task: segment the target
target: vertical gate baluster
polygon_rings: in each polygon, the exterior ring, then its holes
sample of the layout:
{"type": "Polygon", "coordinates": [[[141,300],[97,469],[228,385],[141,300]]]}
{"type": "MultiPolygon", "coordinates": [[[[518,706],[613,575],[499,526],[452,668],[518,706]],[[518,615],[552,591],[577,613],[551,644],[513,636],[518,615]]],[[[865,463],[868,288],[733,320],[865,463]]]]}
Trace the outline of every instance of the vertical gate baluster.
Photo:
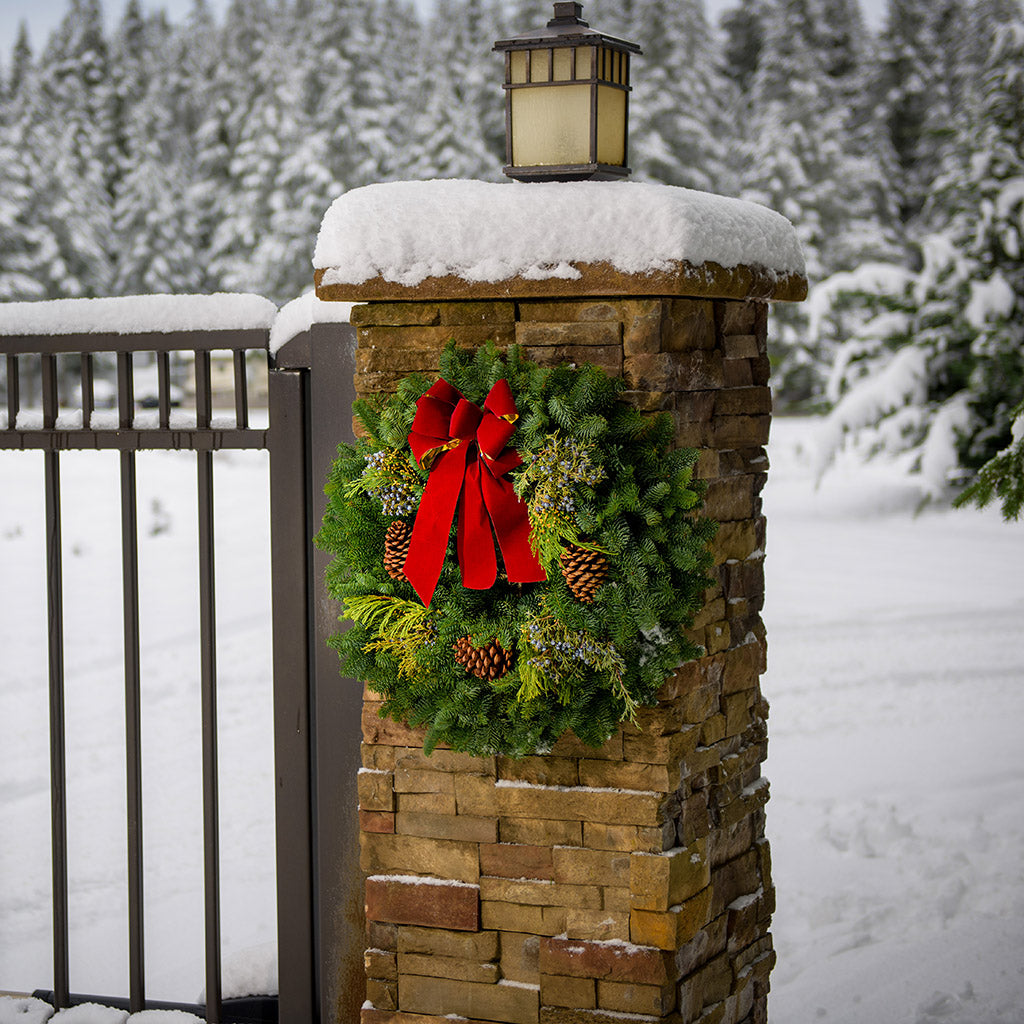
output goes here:
{"type": "MultiPolygon", "coordinates": [[[[55,1003],[58,1008],[66,1007],[70,1002],[69,969],[65,715],[63,640],[63,607],[60,478],[59,451],[52,449],[44,452],[47,577],[50,728],[51,822],[54,986],[55,1003]]],[[[42,360],[43,429],[53,429],[56,423],[58,404],[56,355],[44,354],[42,360]]],[[[18,400],[16,357],[9,357],[8,395],[11,402],[10,361],[15,360],[13,413],[16,417],[18,400]]]]}
{"type": "MultiPolygon", "coordinates": [[[[199,547],[200,623],[204,833],[204,886],[206,965],[206,1017],[208,1024],[219,1024],[221,1007],[218,750],[217,741],[215,566],[213,500],[213,451],[197,451],[199,547]]],[[[202,430],[210,426],[212,411],[210,352],[195,353],[197,429],[202,430]]]]}
{"type": "MultiPolygon", "coordinates": [[[[141,744],[141,692],[140,679],[137,498],[135,450],[123,450],[120,456],[123,603],[124,611],[124,658],[125,682],[127,827],[129,919],[129,987],[131,1012],[140,1012],[145,1006],[141,744]]],[[[131,352],[120,352],[117,357],[118,369],[119,424],[121,429],[132,430],[134,415],[134,395],[131,352]]]]}
{"type": "Polygon", "coordinates": [[[243,429],[248,427],[248,400],[246,374],[245,350],[234,350],[233,354],[234,370],[234,388],[235,398],[236,428],[243,429]]]}
{"type": "Polygon", "coordinates": [[[18,355],[9,353],[6,358],[7,370],[7,401],[8,413],[7,428],[11,430],[16,429],[16,424],[20,403],[20,384],[18,355]]]}
{"type": "Polygon", "coordinates": [[[89,429],[91,416],[94,408],[94,374],[93,357],[91,353],[81,353],[81,367],[80,371],[81,393],[82,425],[83,429],[89,429]]]}

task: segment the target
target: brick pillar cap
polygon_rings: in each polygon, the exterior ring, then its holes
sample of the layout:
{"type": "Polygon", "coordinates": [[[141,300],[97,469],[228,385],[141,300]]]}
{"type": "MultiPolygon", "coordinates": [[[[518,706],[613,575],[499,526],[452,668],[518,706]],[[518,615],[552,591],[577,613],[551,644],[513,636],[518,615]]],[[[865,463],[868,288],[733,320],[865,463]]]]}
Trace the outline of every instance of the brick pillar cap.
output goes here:
{"type": "Polygon", "coordinates": [[[314,256],[316,296],[327,301],[388,301],[658,295],[799,301],[806,297],[805,265],[793,227],[785,217],[757,204],[676,187],[636,182],[491,183],[474,181],[440,180],[377,184],[353,190],[336,199],[324,216],[314,256]]]}

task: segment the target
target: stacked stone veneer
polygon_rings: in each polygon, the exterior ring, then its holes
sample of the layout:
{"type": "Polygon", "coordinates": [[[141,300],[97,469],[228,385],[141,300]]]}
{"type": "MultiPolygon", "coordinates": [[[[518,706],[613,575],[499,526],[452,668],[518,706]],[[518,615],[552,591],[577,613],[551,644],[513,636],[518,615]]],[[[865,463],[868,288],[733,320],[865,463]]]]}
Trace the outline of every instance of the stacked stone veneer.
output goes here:
{"type": "Polygon", "coordinates": [[[362,1024],[440,1024],[448,1015],[518,1024],[621,1024],[621,1019],[726,1024],[765,1022],[768,979],[774,960],[769,925],[775,902],[764,830],[768,784],[759,771],[766,754],[766,706],[757,681],[766,661],[762,621],[764,524],[758,495],[766,479],[770,399],[766,350],[766,306],[760,302],[671,298],[494,301],[490,302],[378,302],[358,307],[357,392],[387,391],[414,369],[437,376],[439,351],[450,337],[465,345],[520,343],[536,362],[592,362],[628,379],[628,399],[645,411],[669,410],[677,419],[677,443],[703,449],[698,472],[708,483],[705,513],[719,522],[713,584],[691,634],[708,652],[664,682],[659,701],[597,751],[564,736],[546,756],[475,758],[442,748],[425,757],[422,733],[378,716],[379,702],[367,691],[363,715],[363,769],[359,778],[362,866],[366,873],[367,995],[362,1024]]]}

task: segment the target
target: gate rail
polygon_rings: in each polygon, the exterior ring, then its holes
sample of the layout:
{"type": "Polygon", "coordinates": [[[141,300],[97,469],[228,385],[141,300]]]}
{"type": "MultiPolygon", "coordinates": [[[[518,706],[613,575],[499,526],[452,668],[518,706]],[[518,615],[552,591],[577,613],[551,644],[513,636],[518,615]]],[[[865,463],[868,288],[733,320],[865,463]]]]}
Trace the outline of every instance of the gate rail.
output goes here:
{"type": "Polygon", "coordinates": [[[120,461],[126,753],[130,1011],[159,1006],[145,996],[137,495],[135,453],[145,450],[191,450],[196,453],[199,547],[206,1007],[197,1009],[212,1024],[230,1020],[317,1021],[321,1012],[316,876],[315,696],[311,666],[323,656],[317,651],[311,539],[315,521],[310,449],[309,359],[269,373],[270,426],[266,429],[250,426],[247,356],[268,351],[268,328],[197,330],[163,333],[72,333],[53,335],[0,335],[0,349],[6,371],[6,410],[0,409],[0,449],[40,450],[44,458],[48,632],[54,988],[50,995],[58,1008],[85,999],[69,991],[67,825],[64,717],[63,592],[61,554],[60,454],[69,450],[118,450],[120,461]],[[273,1007],[255,1007],[252,1000],[221,1000],[215,573],[213,518],[213,451],[268,448],[270,455],[272,556],[279,995],[273,1007]],[[230,350],[233,367],[233,408],[226,417],[214,417],[211,352],[230,350]],[[133,370],[142,354],[156,365],[157,391],[154,411],[137,408],[133,370]],[[116,362],[116,411],[96,410],[96,359],[116,362]],[[194,364],[194,409],[176,410],[171,357],[194,364]],[[22,402],[37,364],[42,416],[22,402]],[[66,395],[69,361],[79,399],[66,395]]]}

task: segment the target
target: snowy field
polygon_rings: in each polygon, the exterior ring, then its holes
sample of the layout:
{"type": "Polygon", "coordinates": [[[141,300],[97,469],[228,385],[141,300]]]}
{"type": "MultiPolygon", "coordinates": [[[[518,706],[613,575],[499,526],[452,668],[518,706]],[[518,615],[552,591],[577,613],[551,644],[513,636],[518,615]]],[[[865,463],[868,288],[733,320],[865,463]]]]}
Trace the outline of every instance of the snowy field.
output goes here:
{"type": "MultiPolygon", "coordinates": [[[[769,1006],[773,1024],[1021,1024],[1024,1020],[1024,837],[1024,525],[1005,525],[995,513],[936,511],[912,517],[917,495],[876,471],[855,475],[840,468],[814,490],[803,445],[813,430],[808,420],[778,420],[773,428],[771,480],[767,491],[769,672],[763,684],[771,703],[768,820],[779,900],[774,929],[779,959],[769,1006]]],[[[153,998],[194,999],[202,987],[200,780],[194,459],[185,454],[159,453],[139,457],[144,703],[147,982],[153,998]]],[[[119,523],[116,455],[88,453],[63,458],[73,990],[110,993],[127,988],[119,523]]],[[[274,935],[266,456],[246,453],[217,457],[218,601],[225,953],[253,967],[249,946],[266,946],[274,935]]],[[[41,455],[0,454],[0,990],[51,986],[50,948],[47,731],[41,455]]]]}

